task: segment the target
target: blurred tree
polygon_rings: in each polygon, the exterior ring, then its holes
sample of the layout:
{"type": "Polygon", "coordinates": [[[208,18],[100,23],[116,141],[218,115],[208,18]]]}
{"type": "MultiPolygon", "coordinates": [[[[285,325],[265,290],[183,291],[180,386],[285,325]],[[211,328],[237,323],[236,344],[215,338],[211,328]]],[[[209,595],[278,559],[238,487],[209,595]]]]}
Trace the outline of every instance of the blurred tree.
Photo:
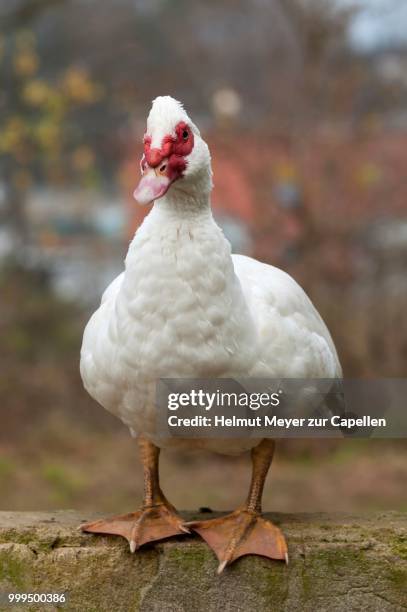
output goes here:
{"type": "Polygon", "coordinates": [[[29,30],[18,30],[3,40],[3,52],[0,58],[2,73],[2,93],[0,99],[0,174],[3,190],[5,218],[9,221],[16,244],[26,244],[29,237],[25,214],[25,203],[27,190],[34,181],[45,180],[50,183],[60,182],[74,174],[89,177],[92,170],[95,156],[77,122],[78,112],[99,102],[103,96],[103,88],[94,82],[84,67],[70,66],[62,71],[56,79],[41,78],[41,64],[34,33],[29,30]]]}
{"type": "Polygon", "coordinates": [[[293,36],[297,42],[301,63],[301,69],[298,75],[296,95],[298,103],[296,113],[302,118],[314,118],[326,111],[331,114],[337,104],[337,96],[331,94],[345,76],[348,96],[352,98],[351,90],[353,65],[355,58],[349,47],[347,35],[351,21],[356,11],[356,6],[349,3],[344,4],[335,0],[330,1],[322,0],[278,0],[281,9],[286,17],[293,36]]]}
{"type": "Polygon", "coordinates": [[[27,26],[35,18],[47,9],[54,6],[66,4],[68,0],[15,0],[7,3],[0,7],[0,29],[4,32],[8,30],[13,30],[27,26]]]}

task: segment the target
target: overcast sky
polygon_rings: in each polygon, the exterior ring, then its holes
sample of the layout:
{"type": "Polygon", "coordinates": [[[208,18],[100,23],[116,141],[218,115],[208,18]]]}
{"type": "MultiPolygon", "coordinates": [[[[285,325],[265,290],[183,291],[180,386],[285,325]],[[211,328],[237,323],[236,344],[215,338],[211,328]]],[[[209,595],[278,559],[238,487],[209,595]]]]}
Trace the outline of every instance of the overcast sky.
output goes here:
{"type": "Polygon", "coordinates": [[[352,44],[361,50],[368,51],[384,45],[407,45],[407,0],[338,0],[343,4],[348,4],[360,6],[360,12],[355,18],[351,28],[350,35],[352,44]]]}

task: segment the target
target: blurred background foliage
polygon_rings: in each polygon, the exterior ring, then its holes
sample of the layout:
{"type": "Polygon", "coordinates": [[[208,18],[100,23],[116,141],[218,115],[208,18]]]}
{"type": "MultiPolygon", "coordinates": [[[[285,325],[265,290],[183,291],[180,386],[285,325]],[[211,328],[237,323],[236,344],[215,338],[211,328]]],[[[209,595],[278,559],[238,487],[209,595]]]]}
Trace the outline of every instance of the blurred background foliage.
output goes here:
{"type": "MultiPolygon", "coordinates": [[[[142,136],[151,99],[166,92],[183,101],[210,145],[215,175],[214,213],[235,249],[287,269],[307,290],[332,331],[347,377],[404,377],[406,372],[407,224],[405,167],[407,162],[407,10],[402,0],[255,0],[245,1],[127,0],[91,0],[9,0],[0,6],[0,493],[0,508],[31,509],[64,506],[122,511],[133,507],[141,490],[141,473],[135,469],[136,449],[125,428],[88,398],[79,378],[78,359],[83,327],[106,285],[121,269],[128,242],[146,211],[135,206],[130,196],[138,178],[142,136]]],[[[277,510],[405,508],[406,461],[404,441],[299,441],[281,442],[264,504],[277,510]]],[[[163,462],[163,486],[172,490],[172,502],[182,507],[209,505],[225,510],[240,502],[242,478],[248,478],[247,457],[232,460],[214,456],[184,458],[173,452],[163,462]]]]}

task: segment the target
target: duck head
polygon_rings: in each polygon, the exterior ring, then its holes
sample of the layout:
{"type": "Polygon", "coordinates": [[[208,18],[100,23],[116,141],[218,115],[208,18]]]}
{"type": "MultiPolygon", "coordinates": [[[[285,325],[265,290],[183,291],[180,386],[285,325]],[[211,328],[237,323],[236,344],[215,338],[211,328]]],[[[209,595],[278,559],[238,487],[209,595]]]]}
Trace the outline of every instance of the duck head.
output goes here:
{"type": "Polygon", "coordinates": [[[147,121],[147,128],[144,138],[144,152],[140,164],[142,177],[133,195],[139,204],[149,204],[165,195],[169,190],[173,196],[193,196],[199,191],[205,191],[209,192],[212,186],[210,156],[208,147],[200,135],[198,128],[191,120],[180,102],[169,96],[161,96],[154,99],[147,121]]]}

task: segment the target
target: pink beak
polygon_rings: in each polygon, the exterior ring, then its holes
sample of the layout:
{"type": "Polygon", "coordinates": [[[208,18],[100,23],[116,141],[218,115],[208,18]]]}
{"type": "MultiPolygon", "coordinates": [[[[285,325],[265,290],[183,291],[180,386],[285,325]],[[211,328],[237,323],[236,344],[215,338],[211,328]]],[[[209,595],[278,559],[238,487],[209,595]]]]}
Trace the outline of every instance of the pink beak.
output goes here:
{"type": "Polygon", "coordinates": [[[133,195],[137,202],[141,205],[149,204],[163,196],[167,191],[171,183],[170,179],[166,176],[158,173],[158,168],[149,168],[143,175],[138,185],[133,194],[133,195]]]}

